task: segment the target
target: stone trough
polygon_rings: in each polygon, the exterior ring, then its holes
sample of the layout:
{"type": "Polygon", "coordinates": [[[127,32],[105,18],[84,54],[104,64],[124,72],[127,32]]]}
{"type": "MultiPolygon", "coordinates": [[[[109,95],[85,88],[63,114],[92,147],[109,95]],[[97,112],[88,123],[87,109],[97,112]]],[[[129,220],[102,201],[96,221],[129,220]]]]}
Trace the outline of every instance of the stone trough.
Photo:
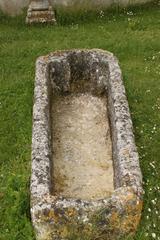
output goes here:
{"type": "Polygon", "coordinates": [[[54,52],[47,56],[38,58],[36,65],[36,75],[34,95],[33,121],[32,154],[31,197],[31,216],[37,239],[42,240],[99,240],[118,239],[124,236],[134,234],[140,219],[142,207],[142,178],[139,163],[138,155],[135,144],[131,118],[127,101],[120,68],[117,60],[112,53],[94,48],[93,50],[75,50],[54,52]]]}

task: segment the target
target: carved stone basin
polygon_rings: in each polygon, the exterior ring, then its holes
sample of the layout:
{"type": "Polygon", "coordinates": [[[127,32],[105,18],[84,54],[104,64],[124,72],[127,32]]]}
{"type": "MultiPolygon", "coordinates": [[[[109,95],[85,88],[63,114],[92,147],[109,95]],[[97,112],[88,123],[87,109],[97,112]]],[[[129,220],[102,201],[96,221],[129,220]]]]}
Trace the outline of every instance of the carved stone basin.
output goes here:
{"type": "Polygon", "coordinates": [[[36,65],[36,75],[34,97],[33,120],[32,153],[31,198],[31,216],[38,240],[69,240],[118,239],[124,235],[134,234],[140,219],[142,206],[142,179],[137,151],[135,145],[131,119],[120,69],[116,58],[111,53],[96,49],[91,50],[80,50],[60,51],[38,58],[36,65]]]}

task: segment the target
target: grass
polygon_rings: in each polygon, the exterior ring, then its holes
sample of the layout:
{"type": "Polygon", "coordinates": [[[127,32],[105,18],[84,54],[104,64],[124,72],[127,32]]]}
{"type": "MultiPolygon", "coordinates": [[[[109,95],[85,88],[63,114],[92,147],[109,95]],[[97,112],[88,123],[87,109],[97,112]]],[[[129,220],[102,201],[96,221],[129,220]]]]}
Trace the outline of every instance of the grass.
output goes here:
{"type": "Polygon", "coordinates": [[[160,9],[158,3],[153,3],[140,7],[136,7],[128,9],[116,9],[108,11],[96,12],[83,12],[77,14],[59,11],[58,9],[57,14],[58,26],[25,26],[25,15],[13,18],[0,14],[0,166],[0,230],[0,240],[33,240],[34,236],[30,220],[29,205],[29,191],[31,140],[33,94],[34,82],[35,61],[38,56],[47,54],[58,49],[83,48],[101,48],[112,52],[118,57],[123,72],[124,80],[133,121],[137,146],[140,157],[141,168],[143,173],[144,189],[145,189],[143,213],[141,222],[134,240],[155,239],[160,239],[160,137],[160,17],[160,9]]]}

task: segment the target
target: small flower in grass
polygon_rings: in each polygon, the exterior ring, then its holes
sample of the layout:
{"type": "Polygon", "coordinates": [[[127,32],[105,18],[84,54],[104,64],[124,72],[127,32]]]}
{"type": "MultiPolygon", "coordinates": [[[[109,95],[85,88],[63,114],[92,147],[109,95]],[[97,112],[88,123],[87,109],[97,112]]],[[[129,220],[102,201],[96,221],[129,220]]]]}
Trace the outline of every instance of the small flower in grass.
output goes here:
{"type": "Polygon", "coordinates": [[[148,208],[148,212],[151,212],[151,210],[152,209],[148,208]]]}
{"type": "Polygon", "coordinates": [[[151,167],[155,169],[155,165],[151,162],[152,163],[149,163],[151,167]]]}
{"type": "Polygon", "coordinates": [[[145,91],[147,92],[145,93],[150,93],[152,91],[149,89],[145,91]]]}
{"type": "Polygon", "coordinates": [[[154,233],[150,234],[152,235],[152,238],[156,239],[156,234],[154,233]]]}
{"type": "Polygon", "coordinates": [[[155,205],[156,204],[156,200],[152,199],[154,200],[151,200],[152,204],[155,205]]]}
{"type": "Polygon", "coordinates": [[[132,11],[128,11],[127,14],[128,15],[133,15],[133,12],[132,11]]]}
{"type": "Polygon", "coordinates": [[[104,11],[101,10],[100,13],[100,18],[103,18],[104,16],[104,11]]]}

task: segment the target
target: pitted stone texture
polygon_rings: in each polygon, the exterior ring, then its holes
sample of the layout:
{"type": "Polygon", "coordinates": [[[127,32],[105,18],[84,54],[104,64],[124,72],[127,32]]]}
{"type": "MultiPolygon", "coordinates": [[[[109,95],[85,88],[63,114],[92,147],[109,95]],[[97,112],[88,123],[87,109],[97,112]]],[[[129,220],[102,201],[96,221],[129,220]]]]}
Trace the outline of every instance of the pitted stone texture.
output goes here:
{"type": "Polygon", "coordinates": [[[32,163],[31,192],[31,211],[32,219],[38,240],[55,240],[82,239],[95,239],[95,237],[101,239],[118,239],[123,236],[130,234],[134,234],[140,219],[142,206],[142,178],[139,163],[138,155],[135,144],[130,114],[123,84],[121,71],[117,60],[110,52],[94,49],[92,50],[82,50],[60,51],[38,59],[36,65],[35,98],[33,113],[32,163]],[[66,94],[75,92],[75,91],[101,95],[105,93],[108,97],[108,108],[111,127],[114,174],[114,179],[115,189],[111,197],[105,199],[85,201],[83,200],[65,198],[61,196],[57,196],[51,191],[52,181],[51,171],[52,167],[51,122],[51,104],[52,94],[66,94]]]}

